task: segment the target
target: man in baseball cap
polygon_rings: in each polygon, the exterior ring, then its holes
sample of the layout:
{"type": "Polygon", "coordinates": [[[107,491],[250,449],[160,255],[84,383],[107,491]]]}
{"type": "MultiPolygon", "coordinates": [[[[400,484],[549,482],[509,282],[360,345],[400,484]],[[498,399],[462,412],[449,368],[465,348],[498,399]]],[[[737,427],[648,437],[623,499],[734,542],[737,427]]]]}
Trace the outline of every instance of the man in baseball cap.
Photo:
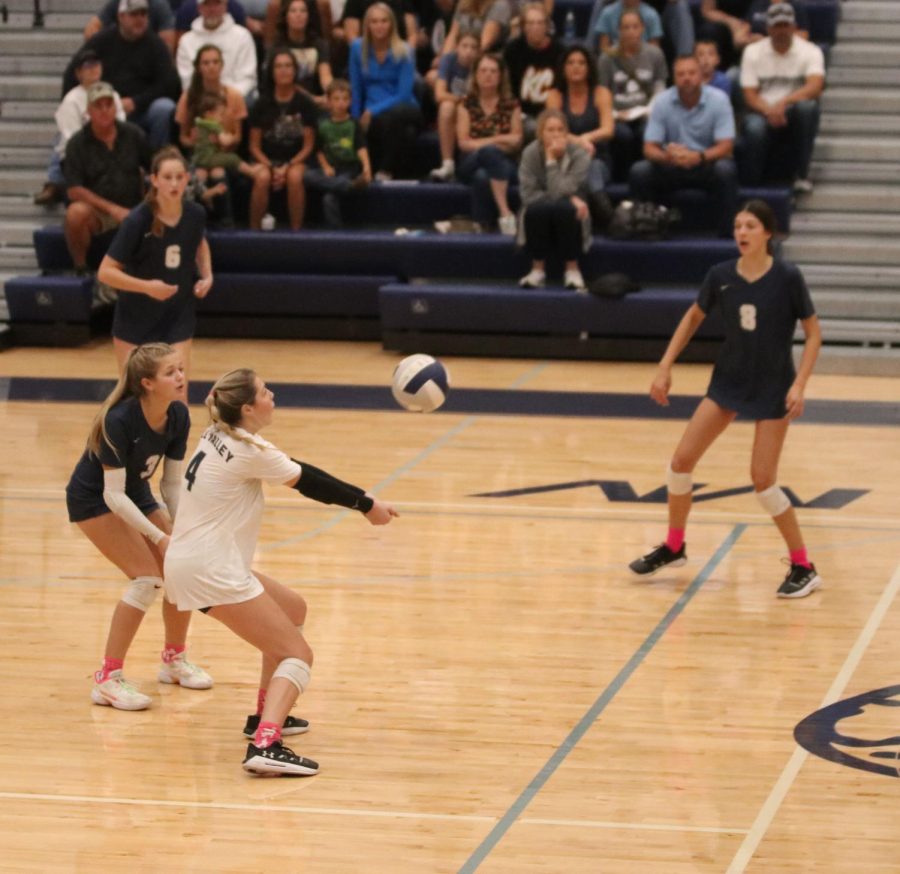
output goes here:
{"type": "Polygon", "coordinates": [[[742,165],[742,183],[750,187],[763,183],[770,146],[776,139],[786,141],[791,159],[794,189],[798,194],[812,191],[809,170],[819,119],[819,98],[824,88],[825,75],[823,54],[819,47],[798,36],[794,8],[788,2],[776,2],[769,5],[766,15],[768,37],[745,48],[742,60],[740,81],[748,111],[743,122],[744,150],[742,165]]]}

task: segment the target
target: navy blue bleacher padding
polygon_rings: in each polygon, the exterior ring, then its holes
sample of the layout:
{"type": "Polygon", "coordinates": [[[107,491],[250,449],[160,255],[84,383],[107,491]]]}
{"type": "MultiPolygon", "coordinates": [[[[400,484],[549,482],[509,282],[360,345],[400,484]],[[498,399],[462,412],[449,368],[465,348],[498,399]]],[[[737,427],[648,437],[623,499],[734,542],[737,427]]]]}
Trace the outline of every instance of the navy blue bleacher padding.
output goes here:
{"type": "Polygon", "coordinates": [[[216,272],[213,288],[208,296],[198,302],[198,313],[258,316],[306,316],[323,317],[356,316],[378,319],[378,290],[382,285],[398,281],[395,275],[366,276],[241,273],[216,272]]]}
{"type": "Polygon", "coordinates": [[[13,278],[5,283],[5,292],[11,323],[40,322],[89,323],[92,312],[93,289],[94,283],[92,278],[69,276],[24,276],[13,278]]]}
{"type": "MultiPolygon", "coordinates": [[[[62,226],[50,226],[37,229],[33,232],[33,242],[39,266],[42,270],[57,271],[70,269],[74,266],[66,246],[62,226]]],[[[89,267],[95,270],[105,254],[115,234],[115,230],[93,237],[89,250],[87,262],[89,267]]]]}

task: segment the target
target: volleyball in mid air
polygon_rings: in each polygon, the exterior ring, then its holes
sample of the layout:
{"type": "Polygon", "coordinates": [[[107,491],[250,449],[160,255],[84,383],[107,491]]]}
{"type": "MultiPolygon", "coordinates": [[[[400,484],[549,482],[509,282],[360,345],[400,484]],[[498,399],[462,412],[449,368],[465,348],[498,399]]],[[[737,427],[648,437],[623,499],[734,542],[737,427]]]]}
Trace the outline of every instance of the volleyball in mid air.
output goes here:
{"type": "Polygon", "coordinates": [[[401,360],[394,369],[392,380],[392,393],[399,405],[405,409],[416,412],[431,412],[439,408],[445,401],[449,391],[449,374],[441,362],[426,354],[414,354],[401,360]]]}

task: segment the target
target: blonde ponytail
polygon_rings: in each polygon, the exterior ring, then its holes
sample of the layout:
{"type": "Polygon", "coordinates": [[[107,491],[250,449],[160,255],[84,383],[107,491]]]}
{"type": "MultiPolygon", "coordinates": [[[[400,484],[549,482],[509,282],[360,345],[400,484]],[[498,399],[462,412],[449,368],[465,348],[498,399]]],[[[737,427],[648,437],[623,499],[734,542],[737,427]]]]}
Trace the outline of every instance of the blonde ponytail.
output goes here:
{"type": "Polygon", "coordinates": [[[177,352],[173,347],[165,343],[149,343],[132,349],[122,372],[115,386],[103,403],[92,423],[87,440],[87,450],[95,456],[99,455],[101,440],[116,452],[106,430],[106,417],[110,410],[119,402],[129,397],[141,397],[145,393],[142,384],[142,379],[155,377],[162,359],[177,352]]]}
{"type": "Polygon", "coordinates": [[[252,369],[241,368],[226,373],[216,381],[205,401],[209,414],[212,427],[225,433],[235,439],[264,450],[269,444],[256,438],[251,434],[243,430],[239,433],[237,429],[242,418],[242,409],[245,404],[252,405],[256,399],[256,373],[252,369]]]}

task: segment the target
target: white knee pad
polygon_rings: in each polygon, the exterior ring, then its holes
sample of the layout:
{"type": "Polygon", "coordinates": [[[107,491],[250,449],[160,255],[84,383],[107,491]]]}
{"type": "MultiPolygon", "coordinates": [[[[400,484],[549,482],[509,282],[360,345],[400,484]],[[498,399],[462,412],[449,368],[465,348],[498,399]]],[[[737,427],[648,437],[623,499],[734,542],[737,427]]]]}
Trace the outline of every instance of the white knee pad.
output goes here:
{"type": "Polygon", "coordinates": [[[666,478],[666,482],[668,493],[672,495],[682,495],[691,493],[693,486],[691,472],[685,473],[678,473],[673,470],[670,464],[667,469],[666,478]]]}
{"type": "Polygon", "coordinates": [[[122,597],[122,601],[131,606],[145,613],[153,603],[163,584],[161,577],[144,576],[132,579],[128,587],[122,597]]]}
{"type": "Polygon", "coordinates": [[[763,491],[754,493],[762,506],[773,518],[779,516],[791,507],[790,501],[786,494],[777,484],[774,484],[763,491]]]}
{"type": "Polygon", "coordinates": [[[310,681],[310,668],[308,664],[301,659],[293,658],[287,658],[280,662],[272,675],[272,679],[280,677],[286,679],[292,683],[298,690],[302,694],[310,681]]]}

